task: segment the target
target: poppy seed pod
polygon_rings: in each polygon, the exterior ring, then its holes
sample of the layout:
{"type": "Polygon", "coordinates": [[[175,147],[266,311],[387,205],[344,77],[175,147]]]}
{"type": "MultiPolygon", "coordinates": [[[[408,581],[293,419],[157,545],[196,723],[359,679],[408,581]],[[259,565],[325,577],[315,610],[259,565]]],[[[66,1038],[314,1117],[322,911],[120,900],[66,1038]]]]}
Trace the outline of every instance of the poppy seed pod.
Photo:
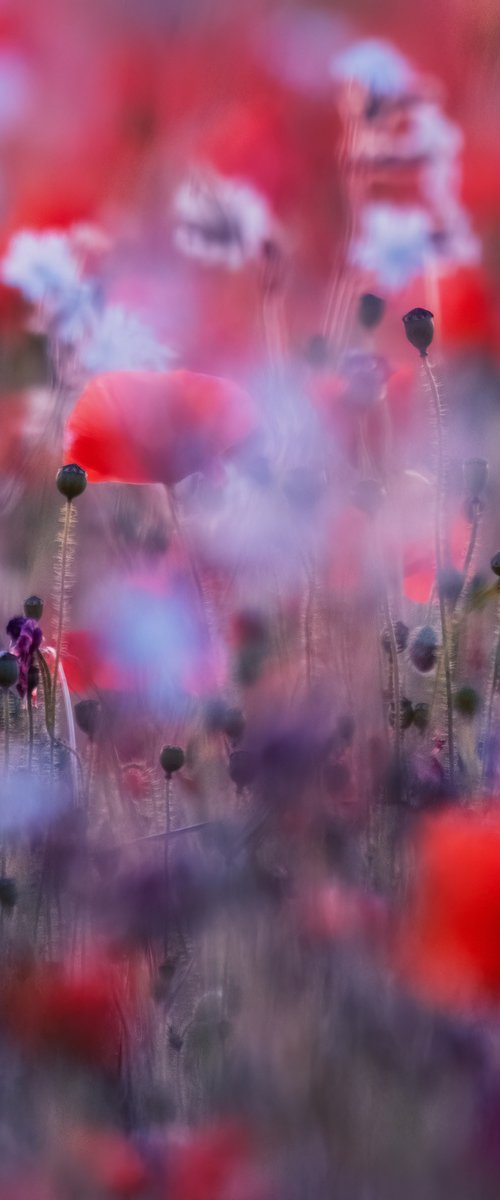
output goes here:
{"type": "Polygon", "coordinates": [[[471,458],[463,462],[463,478],[465,494],[468,499],[473,499],[481,497],[485,490],[488,479],[488,464],[486,460],[481,458],[471,458]]]}
{"type": "Polygon", "coordinates": [[[490,563],[491,569],[495,575],[500,577],[500,552],[497,552],[492,558],[490,563]]]}
{"type": "Polygon", "coordinates": [[[358,309],[358,318],[361,325],[366,329],[372,329],[379,325],[384,315],[386,307],[385,300],[372,293],[365,293],[360,297],[358,309]]]}
{"type": "Polygon", "coordinates": [[[87,484],[87,474],[80,466],[74,463],[63,465],[56,474],[56,484],[57,488],[63,497],[69,502],[80,496],[85,491],[87,484]]]}
{"type": "Polygon", "coordinates": [[[76,722],[80,730],[88,736],[92,742],[98,729],[101,715],[101,711],[99,703],[95,700],[91,699],[87,699],[76,703],[74,707],[74,713],[76,722]]]}
{"type": "MultiPolygon", "coordinates": [[[[397,652],[401,653],[405,650],[408,643],[409,633],[409,627],[403,622],[399,620],[393,623],[393,629],[397,652]]],[[[385,628],[381,635],[381,643],[384,650],[388,654],[391,649],[390,629],[385,628]]]]}
{"type": "Polygon", "coordinates": [[[32,595],[25,600],[23,608],[25,617],[37,621],[39,621],[43,615],[44,603],[42,599],[36,595],[32,595]]]}
{"type": "Polygon", "coordinates": [[[433,670],[437,662],[438,643],[436,634],[433,628],[429,625],[425,625],[416,630],[410,644],[409,653],[410,660],[415,668],[420,672],[425,674],[433,670]]]}
{"type": "Polygon", "coordinates": [[[432,342],[434,334],[433,313],[425,308],[417,307],[405,314],[402,318],[405,330],[406,336],[411,345],[418,350],[422,357],[426,357],[428,348],[432,342]]]}
{"type": "Polygon", "coordinates": [[[165,773],[168,777],[175,773],[183,767],[185,762],[185,754],[182,748],[174,746],[164,746],[160,754],[160,764],[165,773]]]}
{"type": "Polygon", "coordinates": [[[19,662],[17,656],[9,652],[0,653],[0,687],[5,688],[9,688],[13,686],[18,682],[19,674],[19,662]]]}

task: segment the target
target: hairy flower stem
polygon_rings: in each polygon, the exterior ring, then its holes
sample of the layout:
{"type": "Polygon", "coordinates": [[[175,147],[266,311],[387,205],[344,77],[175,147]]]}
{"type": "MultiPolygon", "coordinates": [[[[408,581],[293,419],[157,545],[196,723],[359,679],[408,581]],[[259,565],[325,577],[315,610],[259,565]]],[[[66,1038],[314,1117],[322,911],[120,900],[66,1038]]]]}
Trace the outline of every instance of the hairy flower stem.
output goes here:
{"type": "Polygon", "coordinates": [[[435,520],[435,549],[438,593],[442,639],[446,694],[448,748],[450,782],[453,787],[455,776],[455,766],[453,712],[450,654],[448,636],[446,606],[440,583],[442,578],[443,560],[443,528],[444,459],[443,444],[443,416],[440,396],[436,378],[427,356],[422,354],[422,363],[433,403],[437,436],[437,470],[435,520]]]}
{"type": "Polygon", "coordinates": [[[34,733],[33,728],[33,704],[31,692],[28,689],[27,698],[28,733],[28,769],[32,770],[33,748],[34,733]]]}
{"type": "MultiPolygon", "coordinates": [[[[71,500],[67,500],[65,505],[61,547],[60,584],[55,649],[55,654],[50,707],[50,732],[53,740],[55,731],[57,688],[61,656],[64,622],[66,581],[70,543],[70,535],[73,513],[73,508],[71,500]]],[[[52,749],[54,744],[52,740],[52,749]]]]}
{"type": "Polygon", "coordinates": [[[169,910],[169,854],[170,848],[171,814],[172,782],[172,774],[166,776],[165,791],[165,817],[164,856],[164,871],[166,902],[165,911],[165,919],[166,923],[165,927],[164,948],[165,959],[167,959],[168,949],[168,932],[169,910]]]}
{"type": "Polygon", "coordinates": [[[4,704],[4,769],[6,775],[9,769],[10,745],[10,718],[9,691],[5,687],[3,700],[4,704]]]}

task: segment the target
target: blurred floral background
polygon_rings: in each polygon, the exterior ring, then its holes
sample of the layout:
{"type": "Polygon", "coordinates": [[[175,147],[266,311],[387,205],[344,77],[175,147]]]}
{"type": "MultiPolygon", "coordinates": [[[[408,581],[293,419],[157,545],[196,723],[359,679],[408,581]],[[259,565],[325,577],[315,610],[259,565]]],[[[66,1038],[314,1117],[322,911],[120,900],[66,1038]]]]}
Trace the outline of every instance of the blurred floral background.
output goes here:
{"type": "Polygon", "coordinates": [[[500,519],[500,149],[498,140],[500,12],[493,0],[421,0],[417,8],[386,0],[238,0],[0,0],[0,1200],[401,1200],[496,1200],[500,1186],[500,519]]]}

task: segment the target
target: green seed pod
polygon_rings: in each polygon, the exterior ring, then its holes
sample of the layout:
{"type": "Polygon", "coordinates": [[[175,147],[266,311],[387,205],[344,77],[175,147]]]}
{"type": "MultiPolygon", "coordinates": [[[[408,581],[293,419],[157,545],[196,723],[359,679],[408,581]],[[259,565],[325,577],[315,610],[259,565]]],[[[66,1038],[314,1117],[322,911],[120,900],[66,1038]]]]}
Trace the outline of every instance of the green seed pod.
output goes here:
{"type": "Polygon", "coordinates": [[[168,778],[183,767],[185,762],[185,754],[182,748],[168,745],[164,746],[160,754],[160,765],[168,778]]]}
{"type": "Polygon", "coordinates": [[[63,497],[70,502],[78,497],[85,491],[87,484],[87,473],[78,465],[73,463],[67,464],[60,468],[56,476],[56,486],[63,497]]]}

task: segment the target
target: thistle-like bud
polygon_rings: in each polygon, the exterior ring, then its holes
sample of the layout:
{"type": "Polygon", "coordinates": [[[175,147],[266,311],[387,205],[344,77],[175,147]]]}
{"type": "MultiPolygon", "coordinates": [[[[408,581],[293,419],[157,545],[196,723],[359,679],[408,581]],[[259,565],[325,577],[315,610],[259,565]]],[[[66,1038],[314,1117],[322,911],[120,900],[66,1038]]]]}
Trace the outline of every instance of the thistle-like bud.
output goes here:
{"type": "Polygon", "coordinates": [[[169,777],[184,767],[185,759],[185,754],[182,748],[175,746],[168,746],[164,746],[160,754],[160,764],[167,777],[169,777]]]}
{"type": "Polygon", "coordinates": [[[43,614],[44,604],[43,600],[39,597],[35,595],[32,595],[25,600],[23,608],[25,617],[39,622],[43,614]]]}
{"type": "Polygon", "coordinates": [[[468,499],[480,498],[484,492],[488,481],[488,464],[486,460],[481,458],[471,458],[463,462],[463,477],[465,494],[468,499]]]}
{"type": "Polygon", "coordinates": [[[426,357],[428,348],[432,342],[434,334],[433,313],[426,309],[420,307],[416,307],[404,315],[402,319],[404,324],[406,336],[411,345],[417,349],[422,357],[426,357]]]}
{"type": "Polygon", "coordinates": [[[85,491],[87,484],[87,474],[79,465],[72,463],[65,465],[58,470],[56,477],[56,486],[63,497],[69,502],[80,496],[85,491]]]}
{"type": "Polygon", "coordinates": [[[96,700],[88,699],[77,702],[74,707],[74,713],[76,722],[81,731],[87,735],[90,741],[93,741],[98,730],[101,716],[101,709],[99,704],[96,700]]]}
{"type": "Polygon", "coordinates": [[[438,643],[436,634],[433,628],[429,625],[425,625],[416,630],[410,644],[409,653],[410,660],[415,668],[420,672],[425,674],[433,670],[436,664],[438,649],[438,643]]]}
{"type": "Polygon", "coordinates": [[[18,682],[19,674],[19,661],[17,656],[9,652],[0,653],[0,687],[5,688],[9,688],[13,686],[18,682]]]}
{"type": "MultiPolygon", "coordinates": [[[[399,620],[393,623],[394,636],[397,652],[401,653],[405,650],[408,643],[409,635],[409,627],[403,622],[399,620]]],[[[390,653],[391,645],[390,630],[386,628],[382,631],[381,638],[381,645],[386,653],[390,653]]]]}
{"type": "Polygon", "coordinates": [[[372,329],[379,325],[384,315],[386,307],[385,300],[372,293],[365,293],[360,297],[358,309],[358,318],[361,325],[366,329],[372,329]]]}

